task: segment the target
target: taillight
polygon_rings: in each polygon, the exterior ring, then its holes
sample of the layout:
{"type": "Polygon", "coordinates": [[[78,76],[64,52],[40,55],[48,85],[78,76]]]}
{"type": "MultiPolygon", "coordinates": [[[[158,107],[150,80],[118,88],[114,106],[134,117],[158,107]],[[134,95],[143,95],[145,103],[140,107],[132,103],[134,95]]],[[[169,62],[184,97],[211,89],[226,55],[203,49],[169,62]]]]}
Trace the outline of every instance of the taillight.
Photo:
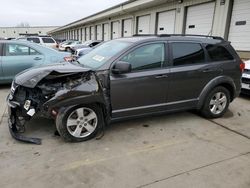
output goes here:
{"type": "Polygon", "coordinates": [[[245,66],[245,64],[241,59],[240,64],[240,68],[241,72],[244,72],[245,66]]]}
{"type": "Polygon", "coordinates": [[[71,56],[67,57],[64,57],[64,60],[69,62],[73,60],[73,57],[71,56]]]}

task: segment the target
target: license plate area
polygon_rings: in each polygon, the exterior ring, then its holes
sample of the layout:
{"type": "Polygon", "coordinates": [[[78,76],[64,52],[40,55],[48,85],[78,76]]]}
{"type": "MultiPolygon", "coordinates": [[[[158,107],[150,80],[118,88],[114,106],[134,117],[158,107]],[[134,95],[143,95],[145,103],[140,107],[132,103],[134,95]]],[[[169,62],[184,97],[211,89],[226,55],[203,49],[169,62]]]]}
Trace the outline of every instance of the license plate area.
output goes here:
{"type": "Polygon", "coordinates": [[[242,83],[242,85],[241,85],[243,89],[250,89],[250,84],[242,83]]]}

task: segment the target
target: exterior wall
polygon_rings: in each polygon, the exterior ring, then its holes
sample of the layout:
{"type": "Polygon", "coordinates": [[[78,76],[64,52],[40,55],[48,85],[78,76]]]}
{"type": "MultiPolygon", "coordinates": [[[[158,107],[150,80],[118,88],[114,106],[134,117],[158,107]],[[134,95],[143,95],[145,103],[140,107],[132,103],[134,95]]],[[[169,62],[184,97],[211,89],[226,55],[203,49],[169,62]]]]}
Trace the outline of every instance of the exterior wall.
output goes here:
{"type": "Polygon", "coordinates": [[[19,37],[23,34],[32,34],[43,35],[47,35],[47,33],[53,29],[55,29],[59,27],[52,26],[50,27],[0,27],[0,38],[15,38],[19,37]]]}
{"type": "MultiPolygon", "coordinates": [[[[187,9],[190,6],[198,5],[204,3],[211,2],[215,2],[214,18],[211,30],[211,35],[221,36],[228,40],[228,35],[232,9],[233,0],[185,0],[181,1],[153,0],[139,0],[135,1],[132,1],[120,7],[116,7],[112,9],[105,11],[99,13],[76,22],[72,23],[50,32],[53,36],[61,37],[63,33],[67,32],[68,30],[75,29],[84,28],[93,26],[96,28],[97,25],[102,25],[102,34],[103,32],[103,24],[108,22],[109,28],[108,39],[111,39],[112,25],[111,23],[117,21],[119,22],[119,37],[122,37],[122,26],[123,20],[128,19],[132,19],[132,28],[133,34],[137,34],[138,16],[150,15],[150,29],[148,34],[156,34],[157,28],[157,13],[170,10],[176,10],[175,23],[175,34],[185,34],[186,23],[187,9]]],[[[82,38],[82,42],[86,39],[82,38]]],[[[68,37],[67,39],[72,39],[68,37]]],[[[244,52],[244,57],[246,54],[244,52]]],[[[249,9],[250,12],[250,6],[249,9]]]]}

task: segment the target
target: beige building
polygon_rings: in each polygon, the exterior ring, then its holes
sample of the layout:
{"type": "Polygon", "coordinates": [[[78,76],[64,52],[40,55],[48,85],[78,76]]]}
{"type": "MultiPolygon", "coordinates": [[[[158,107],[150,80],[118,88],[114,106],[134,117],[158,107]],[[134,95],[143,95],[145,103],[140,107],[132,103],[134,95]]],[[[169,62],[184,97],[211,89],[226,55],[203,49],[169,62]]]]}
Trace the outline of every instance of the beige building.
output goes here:
{"type": "Polygon", "coordinates": [[[93,39],[108,40],[121,37],[131,36],[135,34],[187,34],[212,35],[221,36],[230,41],[243,58],[250,58],[250,0],[131,0],[82,19],[48,32],[56,38],[63,39],[77,39],[83,41],[93,39]]]}
{"type": "Polygon", "coordinates": [[[54,30],[55,29],[59,27],[55,26],[42,26],[40,27],[0,27],[0,38],[16,38],[25,35],[47,35],[48,31],[54,30]]]}

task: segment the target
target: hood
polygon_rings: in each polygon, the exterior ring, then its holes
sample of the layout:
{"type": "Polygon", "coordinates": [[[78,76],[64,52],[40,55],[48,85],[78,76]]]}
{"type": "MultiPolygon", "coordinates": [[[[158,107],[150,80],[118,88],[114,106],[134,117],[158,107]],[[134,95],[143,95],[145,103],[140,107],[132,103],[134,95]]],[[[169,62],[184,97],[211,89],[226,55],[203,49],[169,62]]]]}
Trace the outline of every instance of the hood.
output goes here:
{"type": "Polygon", "coordinates": [[[29,69],[26,70],[20,73],[16,76],[14,80],[16,84],[31,88],[34,88],[42,79],[50,74],[50,73],[55,72],[63,74],[73,74],[77,73],[90,71],[90,69],[75,65],[67,62],[68,63],[64,62],[66,63],[61,63],[48,65],[40,67],[36,67],[29,69]]]}
{"type": "Polygon", "coordinates": [[[245,69],[246,69],[250,70],[250,60],[244,62],[245,64],[245,69]]]}

